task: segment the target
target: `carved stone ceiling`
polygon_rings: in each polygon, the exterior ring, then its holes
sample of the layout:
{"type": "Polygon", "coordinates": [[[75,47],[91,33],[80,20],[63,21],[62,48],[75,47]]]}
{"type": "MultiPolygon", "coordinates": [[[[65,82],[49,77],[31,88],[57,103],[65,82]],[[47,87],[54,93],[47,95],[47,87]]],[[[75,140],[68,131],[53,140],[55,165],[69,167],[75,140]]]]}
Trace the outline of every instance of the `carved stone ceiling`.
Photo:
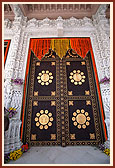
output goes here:
{"type": "MultiPolygon", "coordinates": [[[[20,4],[19,6],[22,11],[24,15],[25,16],[29,19],[35,18],[40,20],[45,18],[48,17],[50,19],[57,19],[58,16],[60,16],[64,19],[67,19],[73,16],[74,17],[81,19],[84,17],[88,17],[91,18],[96,12],[100,5],[98,4],[20,4]]],[[[8,18],[6,19],[14,20],[14,16],[15,16],[12,9],[12,5],[8,4],[5,4],[4,7],[4,15],[5,19],[8,18]]],[[[110,9],[108,7],[106,14],[107,12],[107,17],[109,18],[110,9]]]]}

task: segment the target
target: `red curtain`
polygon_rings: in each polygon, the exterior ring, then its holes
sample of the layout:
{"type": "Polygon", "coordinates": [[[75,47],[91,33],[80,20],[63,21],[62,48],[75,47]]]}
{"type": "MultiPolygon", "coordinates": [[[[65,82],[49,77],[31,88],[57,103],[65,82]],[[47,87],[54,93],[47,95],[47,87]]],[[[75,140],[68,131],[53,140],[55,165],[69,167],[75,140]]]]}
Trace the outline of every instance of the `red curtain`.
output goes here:
{"type": "Polygon", "coordinates": [[[78,54],[79,55],[83,57],[84,58],[89,50],[91,49],[90,44],[90,38],[71,38],[71,48],[75,50],[78,54]]]}
{"type": "Polygon", "coordinates": [[[4,40],[4,42],[8,42],[5,53],[4,58],[4,66],[6,61],[7,56],[10,43],[11,40],[4,40]]]}
{"type": "MultiPolygon", "coordinates": [[[[50,47],[51,49],[51,41],[53,38],[48,39],[44,38],[40,38],[42,39],[31,39],[31,44],[30,48],[39,59],[41,60],[41,59],[48,51],[50,47]]],[[[89,50],[91,50],[90,42],[90,38],[88,37],[86,38],[70,38],[70,47],[75,50],[78,54],[79,55],[84,58],[89,50]]],[[[69,39],[67,38],[59,38],[62,39],[69,39]]],[[[56,41],[56,38],[55,39],[56,41]]]]}
{"type": "Polygon", "coordinates": [[[31,47],[30,48],[39,59],[41,60],[41,59],[48,51],[50,47],[51,39],[31,39],[31,47]]]}

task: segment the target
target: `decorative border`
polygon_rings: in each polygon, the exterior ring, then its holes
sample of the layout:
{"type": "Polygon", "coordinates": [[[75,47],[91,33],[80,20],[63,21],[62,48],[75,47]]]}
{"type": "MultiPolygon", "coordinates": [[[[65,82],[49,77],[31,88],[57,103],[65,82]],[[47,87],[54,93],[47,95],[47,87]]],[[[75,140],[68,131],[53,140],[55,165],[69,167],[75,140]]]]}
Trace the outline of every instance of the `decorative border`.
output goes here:
{"type": "Polygon", "coordinates": [[[91,48],[90,46],[91,50],[90,51],[91,55],[92,60],[91,58],[92,64],[92,65],[94,72],[95,75],[94,76],[96,82],[97,92],[99,100],[99,104],[101,112],[100,113],[103,123],[103,128],[106,141],[107,139],[107,133],[105,121],[104,122],[105,119],[103,106],[101,94],[99,83],[97,71],[95,61],[93,52],[91,44],[91,41],[89,40],[91,48]]]}
{"type": "Polygon", "coordinates": [[[61,120],[61,124],[60,122],[61,126],[61,144],[63,147],[66,146],[65,140],[66,142],[65,135],[65,118],[64,111],[65,113],[64,108],[65,108],[64,105],[64,88],[63,77],[64,79],[63,72],[63,59],[61,59],[60,62],[60,106],[61,120]]]}

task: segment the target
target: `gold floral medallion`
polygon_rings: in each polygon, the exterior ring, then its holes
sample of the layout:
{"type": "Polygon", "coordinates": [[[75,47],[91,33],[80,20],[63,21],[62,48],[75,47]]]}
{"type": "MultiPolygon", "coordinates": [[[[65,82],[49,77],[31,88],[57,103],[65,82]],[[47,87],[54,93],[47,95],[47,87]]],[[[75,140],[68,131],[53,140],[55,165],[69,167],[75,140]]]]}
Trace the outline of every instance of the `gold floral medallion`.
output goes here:
{"type": "Polygon", "coordinates": [[[78,129],[84,128],[82,129],[85,129],[88,125],[89,127],[90,121],[89,123],[90,119],[89,114],[87,111],[86,113],[84,109],[79,110],[78,108],[74,113],[73,111],[72,122],[73,120],[73,124],[75,127],[76,125],[78,129]]]}
{"type": "Polygon", "coordinates": [[[39,73],[37,79],[38,79],[38,83],[42,85],[50,85],[48,84],[52,83],[53,77],[52,73],[47,70],[45,71],[46,70],[41,70],[43,71],[39,73]]]}
{"type": "Polygon", "coordinates": [[[82,85],[83,82],[85,82],[85,78],[86,78],[84,74],[84,72],[82,72],[79,70],[73,70],[70,74],[69,79],[70,77],[71,83],[74,83],[74,85],[82,85]]]}
{"type": "Polygon", "coordinates": [[[38,129],[48,129],[48,127],[52,126],[53,119],[52,114],[52,113],[47,110],[40,110],[40,112],[36,113],[35,122],[36,122],[36,126],[40,128],[38,129]]]}
{"type": "Polygon", "coordinates": [[[43,82],[47,82],[49,79],[49,75],[45,73],[45,75],[44,73],[41,77],[41,79],[43,82]]]}
{"type": "Polygon", "coordinates": [[[49,116],[45,114],[43,114],[39,117],[39,121],[41,125],[46,125],[49,121],[49,116]]]}
{"type": "Polygon", "coordinates": [[[86,121],[86,116],[83,114],[79,114],[78,116],[77,114],[76,121],[80,124],[84,124],[86,121]]]}

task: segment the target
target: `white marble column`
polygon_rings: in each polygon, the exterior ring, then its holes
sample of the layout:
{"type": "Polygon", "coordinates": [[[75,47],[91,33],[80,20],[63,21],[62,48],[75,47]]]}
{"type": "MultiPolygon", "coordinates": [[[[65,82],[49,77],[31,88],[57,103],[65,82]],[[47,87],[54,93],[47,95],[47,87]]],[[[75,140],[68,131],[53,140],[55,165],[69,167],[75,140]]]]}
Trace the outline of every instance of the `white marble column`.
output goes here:
{"type": "MultiPolygon", "coordinates": [[[[97,12],[93,17],[93,23],[96,29],[96,30],[95,34],[91,35],[93,36],[92,42],[94,47],[94,51],[96,63],[98,74],[99,80],[103,79],[106,75],[107,78],[110,78],[110,28],[109,21],[106,17],[105,10],[106,12],[107,6],[108,5],[100,5],[100,6],[97,12]]],[[[110,84],[100,84],[101,94],[102,94],[102,98],[105,114],[105,122],[107,127],[108,139],[105,143],[105,146],[108,148],[110,148],[110,84]]]]}
{"type": "MultiPolygon", "coordinates": [[[[21,122],[20,118],[22,101],[23,93],[23,85],[17,85],[17,86],[11,83],[11,78],[24,78],[23,71],[23,62],[24,56],[23,58],[22,54],[24,39],[24,33],[23,29],[25,28],[27,18],[24,17],[20,12],[20,10],[17,10],[18,8],[19,7],[14,5],[14,10],[19,12],[15,16],[15,18],[11,26],[11,30],[13,35],[12,37],[10,46],[8,54],[7,59],[5,66],[4,77],[4,106],[8,109],[9,107],[13,107],[16,108],[17,114],[12,118],[10,120],[9,128],[4,134],[5,141],[4,142],[4,152],[7,153],[21,147],[22,144],[20,138],[20,132],[21,122]]],[[[6,24],[9,23],[5,21],[5,27],[8,26],[6,27],[10,26],[6,24]]]]}

